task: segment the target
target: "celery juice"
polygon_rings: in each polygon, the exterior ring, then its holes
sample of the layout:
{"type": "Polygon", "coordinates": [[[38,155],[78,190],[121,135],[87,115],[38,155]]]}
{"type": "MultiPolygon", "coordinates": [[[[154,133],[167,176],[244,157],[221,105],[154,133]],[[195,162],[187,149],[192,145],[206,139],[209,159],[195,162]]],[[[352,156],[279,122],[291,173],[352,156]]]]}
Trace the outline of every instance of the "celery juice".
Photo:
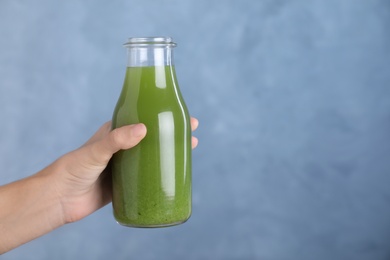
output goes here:
{"type": "Polygon", "coordinates": [[[114,155],[111,162],[113,186],[113,206],[115,219],[122,225],[138,227],[156,227],[173,225],[185,222],[191,216],[191,131],[189,114],[178,87],[173,64],[172,65],[150,66],[128,67],[122,91],[113,115],[112,126],[115,128],[130,124],[143,123],[147,126],[147,135],[138,145],[128,150],[121,150],[114,155]]]}

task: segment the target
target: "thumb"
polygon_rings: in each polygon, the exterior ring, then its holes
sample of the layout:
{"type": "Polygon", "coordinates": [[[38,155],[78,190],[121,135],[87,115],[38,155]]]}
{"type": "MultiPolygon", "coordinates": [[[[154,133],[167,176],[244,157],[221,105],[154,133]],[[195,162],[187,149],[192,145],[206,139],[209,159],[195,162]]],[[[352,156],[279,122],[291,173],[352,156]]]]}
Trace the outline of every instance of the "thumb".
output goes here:
{"type": "Polygon", "coordinates": [[[135,124],[133,125],[129,125],[114,129],[101,139],[85,147],[90,149],[89,153],[90,157],[88,161],[93,165],[106,165],[111,158],[113,154],[122,149],[130,149],[136,145],[145,137],[147,130],[144,124],[135,124]]]}

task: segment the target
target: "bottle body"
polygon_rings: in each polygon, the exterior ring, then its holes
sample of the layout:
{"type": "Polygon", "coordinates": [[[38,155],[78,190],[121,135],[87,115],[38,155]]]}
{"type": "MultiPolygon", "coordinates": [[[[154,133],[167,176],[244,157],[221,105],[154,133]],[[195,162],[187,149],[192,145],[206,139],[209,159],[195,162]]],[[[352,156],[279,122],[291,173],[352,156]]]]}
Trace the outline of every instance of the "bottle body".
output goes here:
{"type": "MultiPolygon", "coordinates": [[[[129,58],[132,64],[128,65],[122,91],[113,115],[112,127],[116,128],[127,124],[144,123],[147,128],[147,135],[138,145],[128,150],[121,150],[113,156],[111,163],[113,187],[113,209],[116,220],[122,225],[138,227],[160,227],[184,223],[191,216],[191,130],[189,114],[179,89],[177,82],[175,70],[170,57],[168,63],[166,56],[170,47],[160,46],[161,50],[154,52],[155,46],[144,46],[156,61],[156,55],[165,55],[163,64],[158,57],[159,62],[147,63],[134,62],[134,57],[129,58]]],[[[136,55],[137,51],[132,48],[128,55],[136,55]]]]}

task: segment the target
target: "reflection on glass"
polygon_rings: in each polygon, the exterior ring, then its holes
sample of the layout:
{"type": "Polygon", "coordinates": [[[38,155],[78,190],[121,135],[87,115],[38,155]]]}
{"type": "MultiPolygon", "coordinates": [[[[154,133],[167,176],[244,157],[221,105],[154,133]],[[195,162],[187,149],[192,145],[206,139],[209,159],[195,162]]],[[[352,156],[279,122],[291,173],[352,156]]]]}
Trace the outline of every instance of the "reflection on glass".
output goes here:
{"type": "Polygon", "coordinates": [[[156,66],[155,69],[155,83],[156,87],[163,89],[166,88],[166,67],[164,66],[156,66]]]}
{"type": "Polygon", "coordinates": [[[175,147],[174,136],[174,124],[173,115],[171,111],[167,111],[158,114],[159,124],[160,150],[161,176],[162,180],[161,181],[163,190],[167,196],[171,197],[175,196],[175,160],[174,151],[175,147]]]}

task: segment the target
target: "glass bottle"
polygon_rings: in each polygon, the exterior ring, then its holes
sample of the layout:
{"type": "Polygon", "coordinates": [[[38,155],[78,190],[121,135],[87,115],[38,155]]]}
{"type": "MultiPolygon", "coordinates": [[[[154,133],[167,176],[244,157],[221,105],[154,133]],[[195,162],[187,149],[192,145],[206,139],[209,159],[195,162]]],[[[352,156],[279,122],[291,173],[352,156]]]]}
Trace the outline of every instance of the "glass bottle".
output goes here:
{"type": "Polygon", "coordinates": [[[125,45],[128,51],[128,59],[126,75],[123,87],[113,115],[112,124],[113,129],[125,125],[137,123],[144,123],[147,128],[147,135],[138,145],[128,150],[121,150],[114,155],[111,162],[113,186],[113,210],[115,218],[119,224],[135,227],[159,227],[175,225],[185,222],[191,216],[191,130],[189,114],[179,89],[173,62],[173,49],[176,45],[170,37],[150,37],[146,38],[130,38],[125,45]]]}

